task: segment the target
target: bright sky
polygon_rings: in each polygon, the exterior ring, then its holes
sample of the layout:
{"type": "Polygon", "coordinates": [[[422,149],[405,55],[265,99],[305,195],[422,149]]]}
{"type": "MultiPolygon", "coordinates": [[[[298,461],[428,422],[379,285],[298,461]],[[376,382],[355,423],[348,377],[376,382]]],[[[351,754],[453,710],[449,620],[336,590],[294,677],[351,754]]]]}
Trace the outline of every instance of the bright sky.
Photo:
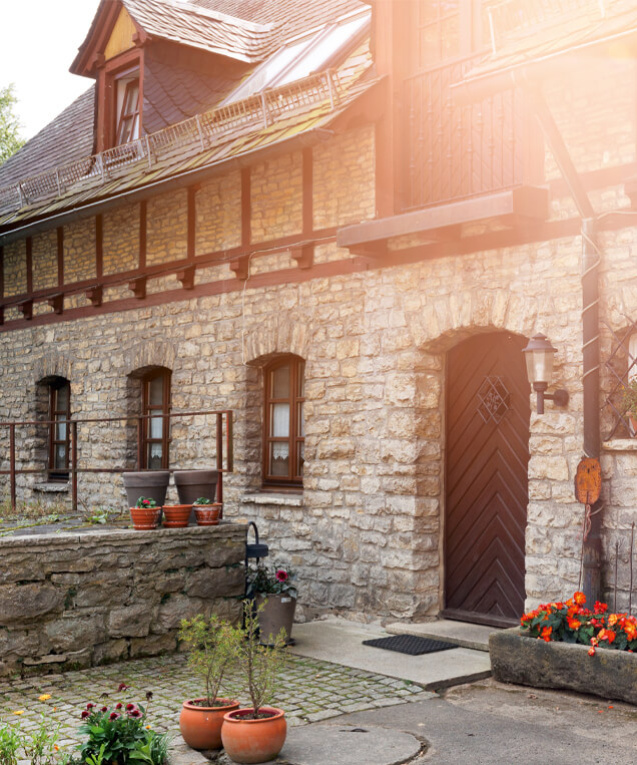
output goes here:
{"type": "Polygon", "coordinates": [[[0,87],[14,82],[18,102],[15,111],[22,125],[21,137],[30,138],[92,84],[92,80],[70,74],[68,70],[89,28],[100,0],[2,0],[1,18],[2,22],[2,43],[0,47],[0,87]]]}

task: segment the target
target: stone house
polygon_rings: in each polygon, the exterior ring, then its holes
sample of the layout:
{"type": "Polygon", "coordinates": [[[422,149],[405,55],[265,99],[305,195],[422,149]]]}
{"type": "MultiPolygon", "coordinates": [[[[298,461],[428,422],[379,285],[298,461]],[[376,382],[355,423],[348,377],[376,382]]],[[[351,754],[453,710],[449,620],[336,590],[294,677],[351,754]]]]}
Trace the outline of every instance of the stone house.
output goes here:
{"type": "Polygon", "coordinates": [[[327,609],[363,616],[426,618],[440,614],[499,625],[513,623],[525,605],[567,596],[582,583],[596,597],[616,591],[619,608],[628,603],[628,555],[637,472],[620,390],[632,377],[637,290],[637,220],[632,210],[637,161],[635,40],[637,13],[627,0],[510,1],[352,0],[104,0],[71,68],[96,83],[0,169],[0,445],[7,492],[13,422],[16,463],[18,496],[69,496],[71,444],[67,418],[76,419],[79,496],[101,506],[123,505],[122,484],[98,468],[206,467],[214,457],[214,428],[203,414],[167,421],[161,415],[214,410],[233,411],[234,471],[223,476],[225,517],[254,519],[273,550],[299,570],[301,602],[307,615],[327,609]],[[557,350],[552,386],[568,390],[568,404],[551,403],[538,415],[521,351],[538,331],[547,335],[557,350]],[[572,488],[581,457],[602,458],[603,490],[583,546],[584,511],[572,488]],[[148,427],[134,427],[140,413],[148,427]]]}

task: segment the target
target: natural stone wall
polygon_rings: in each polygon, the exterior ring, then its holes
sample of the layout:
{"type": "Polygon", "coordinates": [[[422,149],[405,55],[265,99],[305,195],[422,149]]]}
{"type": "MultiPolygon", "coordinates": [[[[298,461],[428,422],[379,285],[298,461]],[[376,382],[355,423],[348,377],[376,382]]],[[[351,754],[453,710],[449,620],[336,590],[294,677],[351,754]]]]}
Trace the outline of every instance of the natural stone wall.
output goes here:
{"type": "Polygon", "coordinates": [[[147,248],[146,261],[148,265],[153,265],[181,259],[186,257],[187,251],[187,190],[180,190],[159,195],[148,201],[147,206],[147,248]]]}
{"type": "Polygon", "coordinates": [[[122,530],[9,538],[0,539],[0,676],[46,670],[70,669],[179,650],[177,635],[181,619],[214,612],[225,618],[239,618],[244,585],[245,526],[225,522],[216,527],[199,527],[143,532],[122,530]]]}
{"type": "Polygon", "coordinates": [[[302,229],[302,154],[297,152],[272,159],[254,166],[251,172],[251,241],[258,242],[299,233],[302,229]]]}
{"type": "Polygon", "coordinates": [[[26,248],[26,240],[18,240],[4,246],[3,253],[4,291],[4,297],[10,297],[25,294],[27,287],[26,248]]]}
{"type": "Polygon", "coordinates": [[[32,244],[33,279],[33,290],[37,290],[49,288],[57,286],[58,282],[57,239],[57,230],[54,229],[38,234],[33,237],[32,244]]]}
{"type": "Polygon", "coordinates": [[[88,218],[70,223],[64,227],[64,240],[63,244],[64,260],[64,278],[66,284],[95,278],[96,274],[96,227],[94,218],[88,218]]]}
{"type": "Polygon", "coordinates": [[[238,171],[204,183],[195,195],[196,213],[196,227],[195,254],[200,255],[238,246],[241,242],[241,176],[238,171]]]}
{"type": "Polygon", "coordinates": [[[139,265],[139,240],[140,210],[139,205],[135,204],[107,212],[103,216],[103,273],[107,275],[136,269],[139,265]]]}

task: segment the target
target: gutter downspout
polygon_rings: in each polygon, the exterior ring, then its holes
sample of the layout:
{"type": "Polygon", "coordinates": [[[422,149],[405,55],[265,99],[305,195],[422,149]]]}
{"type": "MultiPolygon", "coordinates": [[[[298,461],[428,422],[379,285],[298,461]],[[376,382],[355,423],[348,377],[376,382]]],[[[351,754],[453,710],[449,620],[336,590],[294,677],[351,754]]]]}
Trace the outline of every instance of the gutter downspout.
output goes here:
{"type": "MultiPolygon", "coordinates": [[[[601,450],[599,393],[600,389],[599,289],[599,269],[601,262],[600,250],[596,240],[596,214],[548,106],[538,88],[525,81],[518,83],[525,92],[565,181],[575,202],[582,221],[582,256],[581,260],[583,359],[583,447],[585,457],[599,459],[601,450]]],[[[582,588],[589,604],[602,599],[601,568],[602,549],[601,536],[603,513],[603,504],[599,501],[593,505],[584,525],[582,588]]]]}

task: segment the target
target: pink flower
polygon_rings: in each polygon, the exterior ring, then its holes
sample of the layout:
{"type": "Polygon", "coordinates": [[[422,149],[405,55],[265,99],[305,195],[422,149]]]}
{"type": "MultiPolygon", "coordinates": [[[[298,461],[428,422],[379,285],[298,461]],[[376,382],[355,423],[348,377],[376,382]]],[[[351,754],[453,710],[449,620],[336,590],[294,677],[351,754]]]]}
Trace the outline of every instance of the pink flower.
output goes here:
{"type": "Polygon", "coordinates": [[[139,709],[134,709],[128,713],[131,718],[140,718],[142,715],[139,709]]]}
{"type": "Polygon", "coordinates": [[[288,580],[288,575],[286,571],[282,569],[278,569],[275,574],[277,581],[282,583],[288,580]]]}

